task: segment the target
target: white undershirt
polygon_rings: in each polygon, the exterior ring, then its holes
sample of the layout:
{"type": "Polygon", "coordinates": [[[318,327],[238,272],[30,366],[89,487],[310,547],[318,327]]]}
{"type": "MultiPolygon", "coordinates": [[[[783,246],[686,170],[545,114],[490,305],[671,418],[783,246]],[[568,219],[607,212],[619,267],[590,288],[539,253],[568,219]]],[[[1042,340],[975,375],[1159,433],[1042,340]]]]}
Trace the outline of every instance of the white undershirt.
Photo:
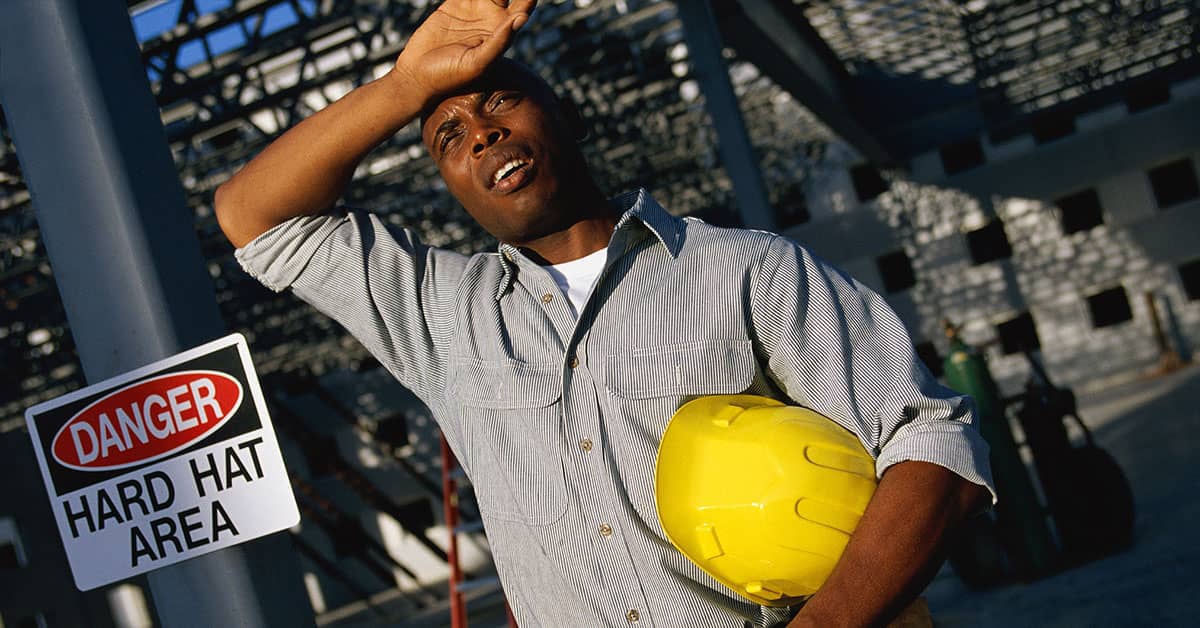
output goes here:
{"type": "Polygon", "coordinates": [[[603,248],[582,258],[559,264],[544,267],[553,278],[560,289],[568,298],[571,305],[572,312],[577,318],[582,308],[605,264],[607,255],[607,249],[603,248]]]}

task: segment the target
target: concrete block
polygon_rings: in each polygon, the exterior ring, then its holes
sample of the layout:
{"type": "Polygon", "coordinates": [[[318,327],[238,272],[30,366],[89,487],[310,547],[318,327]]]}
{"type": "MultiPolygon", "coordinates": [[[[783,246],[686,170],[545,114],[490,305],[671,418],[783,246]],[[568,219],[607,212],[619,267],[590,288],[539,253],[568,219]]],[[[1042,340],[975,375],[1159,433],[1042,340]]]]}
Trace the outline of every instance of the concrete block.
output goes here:
{"type": "Polygon", "coordinates": [[[835,168],[821,173],[820,178],[811,181],[806,193],[806,200],[812,223],[824,220],[850,212],[857,208],[860,204],[854,190],[849,173],[843,168],[835,168]]]}
{"type": "Polygon", "coordinates": [[[1120,122],[1129,115],[1124,103],[1120,103],[1080,115],[1076,119],[1076,125],[1077,133],[1093,132],[1120,122]]]}
{"type": "Polygon", "coordinates": [[[1200,199],[1176,206],[1164,211],[1152,220],[1145,220],[1130,227],[1129,232],[1133,240],[1147,256],[1155,261],[1175,265],[1193,258],[1200,254],[1197,237],[1200,233],[1200,199]]]}
{"type": "Polygon", "coordinates": [[[804,244],[820,256],[839,265],[859,257],[869,256],[873,259],[876,255],[897,248],[897,238],[892,228],[866,208],[841,214],[818,221],[812,221],[788,230],[786,234],[804,244]]]}
{"type": "Polygon", "coordinates": [[[884,290],[881,276],[873,257],[864,256],[835,263],[838,267],[848,273],[861,283],[878,293],[883,294],[884,290]]]}
{"type": "Polygon", "coordinates": [[[934,181],[942,179],[945,175],[940,156],[938,150],[934,150],[923,152],[912,158],[910,162],[910,172],[913,179],[919,181],[934,181]]]}
{"type": "Polygon", "coordinates": [[[884,295],[886,301],[906,327],[911,337],[916,338],[925,336],[921,313],[911,289],[901,292],[884,295]]]}
{"type": "Polygon", "coordinates": [[[1031,135],[1021,135],[1002,142],[994,144],[988,141],[983,142],[984,153],[988,163],[1001,162],[1012,159],[1036,149],[1036,145],[1031,135]]]}
{"type": "Polygon", "coordinates": [[[1157,212],[1153,195],[1144,171],[1139,169],[1123,172],[1100,181],[1096,187],[1103,208],[1106,223],[1116,227],[1127,226],[1154,216],[1157,212]]]}

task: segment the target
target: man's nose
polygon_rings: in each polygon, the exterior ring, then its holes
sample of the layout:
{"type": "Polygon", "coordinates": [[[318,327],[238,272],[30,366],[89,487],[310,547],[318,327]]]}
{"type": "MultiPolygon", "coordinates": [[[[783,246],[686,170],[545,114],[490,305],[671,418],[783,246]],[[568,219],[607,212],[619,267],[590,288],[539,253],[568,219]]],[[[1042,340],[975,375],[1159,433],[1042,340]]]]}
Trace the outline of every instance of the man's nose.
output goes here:
{"type": "Polygon", "coordinates": [[[475,156],[481,156],[485,150],[507,137],[508,134],[507,130],[501,127],[487,126],[481,126],[475,131],[472,153],[475,156]]]}

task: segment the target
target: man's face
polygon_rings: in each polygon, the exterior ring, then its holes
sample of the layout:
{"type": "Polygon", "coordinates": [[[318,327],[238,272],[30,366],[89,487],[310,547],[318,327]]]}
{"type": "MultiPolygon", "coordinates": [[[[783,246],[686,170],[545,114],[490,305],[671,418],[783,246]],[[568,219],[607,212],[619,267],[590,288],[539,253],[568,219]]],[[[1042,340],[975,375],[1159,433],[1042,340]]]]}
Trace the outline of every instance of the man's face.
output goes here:
{"type": "Polygon", "coordinates": [[[563,229],[571,224],[564,189],[570,179],[574,147],[570,131],[558,104],[548,90],[534,79],[508,67],[502,67],[461,93],[447,97],[426,117],[422,129],[423,140],[450,191],[482,227],[501,241],[520,245],[563,229]]]}

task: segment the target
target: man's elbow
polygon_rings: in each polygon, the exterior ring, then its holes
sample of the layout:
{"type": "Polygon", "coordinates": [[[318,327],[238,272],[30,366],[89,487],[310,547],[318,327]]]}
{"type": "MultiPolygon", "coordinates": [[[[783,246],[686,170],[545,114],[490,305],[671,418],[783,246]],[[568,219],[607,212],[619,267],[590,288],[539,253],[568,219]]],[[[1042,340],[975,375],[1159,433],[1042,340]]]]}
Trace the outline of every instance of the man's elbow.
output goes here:
{"type": "Polygon", "coordinates": [[[240,248],[249,242],[254,237],[247,237],[239,222],[240,213],[237,207],[236,194],[232,181],[227,181],[215,190],[213,202],[213,210],[219,225],[222,231],[234,246],[240,248]]]}
{"type": "Polygon", "coordinates": [[[960,518],[967,518],[986,511],[991,503],[991,492],[986,487],[964,479],[960,477],[957,482],[957,489],[955,499],[958,512],[960,518]]]}

